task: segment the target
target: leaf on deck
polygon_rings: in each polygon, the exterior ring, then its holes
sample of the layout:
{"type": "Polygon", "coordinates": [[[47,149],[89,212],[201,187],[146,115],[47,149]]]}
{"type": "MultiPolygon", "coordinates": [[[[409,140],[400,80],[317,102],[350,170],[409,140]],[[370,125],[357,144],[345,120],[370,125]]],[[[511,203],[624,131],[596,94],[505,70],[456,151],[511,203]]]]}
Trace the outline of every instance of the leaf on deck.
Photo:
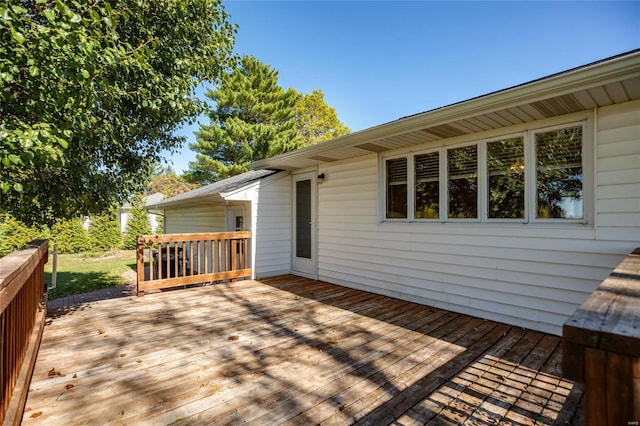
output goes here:
{"type": "Polygon", "coordinates": [[[58,371],[55,370],[55,368],[52,368],[48,373],[48,377],[52,378],[53,377],[58,376],[62,376],[62,374],[58,371]]]}

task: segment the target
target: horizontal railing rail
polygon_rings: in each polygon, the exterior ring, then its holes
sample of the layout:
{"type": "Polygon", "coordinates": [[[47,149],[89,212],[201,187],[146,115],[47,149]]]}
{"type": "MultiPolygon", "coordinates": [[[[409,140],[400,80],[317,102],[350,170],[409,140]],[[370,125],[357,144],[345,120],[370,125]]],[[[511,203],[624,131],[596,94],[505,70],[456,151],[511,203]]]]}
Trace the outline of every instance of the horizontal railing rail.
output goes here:
{"type": "Polygon", "coordinates": [[[178,287],[195,284],[252,277],[252,270],[250,264],[249,243],[251,236],[250,231],[238,231],[236,232],[174,234],[139,236],[137,242],[137,294],[142,297],[145,291],[178,287]]]}
{"type": "Polygon", "coordinates": [[[44,266],[48,259],[48,240],[35,241],[16,251],[0,259],[0,388],[1,394],[0,425],[18,425],[21,421],[29,385],[42,335],[46,313],[46,304],[43,299],[45,291],[44,274],[44,266]]]}

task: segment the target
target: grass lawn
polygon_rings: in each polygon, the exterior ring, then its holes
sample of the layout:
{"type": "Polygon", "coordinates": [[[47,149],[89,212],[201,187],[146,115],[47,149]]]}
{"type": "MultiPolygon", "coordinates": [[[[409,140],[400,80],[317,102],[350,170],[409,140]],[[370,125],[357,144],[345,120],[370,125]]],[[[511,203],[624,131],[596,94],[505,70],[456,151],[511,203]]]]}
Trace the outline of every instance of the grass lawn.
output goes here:
{"type": "MultiPolygon", "coordinates": [[[[87,292],[107,287],[126,284],[128,280],[122,275],[127,271],[135,269],[136,257],[135,250],[119,250],[103,253],[58,254],[57,287],[49,292],[49,299],[53,299],[74,294],[87,292]]],[[[51,274],[53,262],[53,252],[50,252],[49,260],[45,267],[45,283],[51,284],[51,274]]]]}

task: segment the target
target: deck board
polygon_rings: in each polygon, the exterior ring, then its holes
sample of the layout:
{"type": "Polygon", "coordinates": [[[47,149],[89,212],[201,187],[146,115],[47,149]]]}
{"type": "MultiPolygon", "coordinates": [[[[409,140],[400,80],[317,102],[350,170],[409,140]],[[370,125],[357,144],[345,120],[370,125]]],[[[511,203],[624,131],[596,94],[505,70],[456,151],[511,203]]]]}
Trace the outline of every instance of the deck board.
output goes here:
{"type": "Polygon", "coordinates": [[[326,424],[477,424],[548,424],[579,419],[582,390],[560,376],[561,338],[409,302],[293,276],[286,276],[260,281],[242,281],[97,302],[53,315],[46,325],[23,418],[23,425],[124,424],[326,424]]]}

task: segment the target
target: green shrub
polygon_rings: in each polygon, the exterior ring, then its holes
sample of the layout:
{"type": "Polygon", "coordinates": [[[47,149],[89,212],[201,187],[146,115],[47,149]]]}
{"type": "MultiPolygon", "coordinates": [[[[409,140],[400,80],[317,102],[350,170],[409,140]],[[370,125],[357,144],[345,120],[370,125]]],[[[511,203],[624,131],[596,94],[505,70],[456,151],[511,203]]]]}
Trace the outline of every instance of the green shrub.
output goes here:
{"type": "Polygon", "coordinates": [[[122,235],[119,222],[115,218],[114,214],[105,214],[91,218],[91,226],[89,228],[89,235],[93,251],[106,251],[120,248],[122,245],[122,235]]]}
{"type": "Polygon", "coordinates": [[[141,198],[137,197],[132,202],[131,216],[127,222],[126,230],[123,242],[123,249],[135,249],[137,244],[137,237],[140,235],[148,235],[152,233],[151,226],[147,212],[144,210],[141,198]]]}
{"type": "Polygon", "coordinates": [[[17,249],[34,240],[46,237],[45,233],[33,227],[29,227],[7,214],[8,215],[0,216],[0,257],[5,256],[17,249]]]}
{"type": "Polygon", "coordinates": [[[60,253],[78,253],[91,250],[92,248],[91,241],[88,233],[82,226],[82,221],[79,219],[71,219],[69,220],[59,221],[55,223],[52,229],[52,243],[58,245],[58,249],[60,253]]]}

